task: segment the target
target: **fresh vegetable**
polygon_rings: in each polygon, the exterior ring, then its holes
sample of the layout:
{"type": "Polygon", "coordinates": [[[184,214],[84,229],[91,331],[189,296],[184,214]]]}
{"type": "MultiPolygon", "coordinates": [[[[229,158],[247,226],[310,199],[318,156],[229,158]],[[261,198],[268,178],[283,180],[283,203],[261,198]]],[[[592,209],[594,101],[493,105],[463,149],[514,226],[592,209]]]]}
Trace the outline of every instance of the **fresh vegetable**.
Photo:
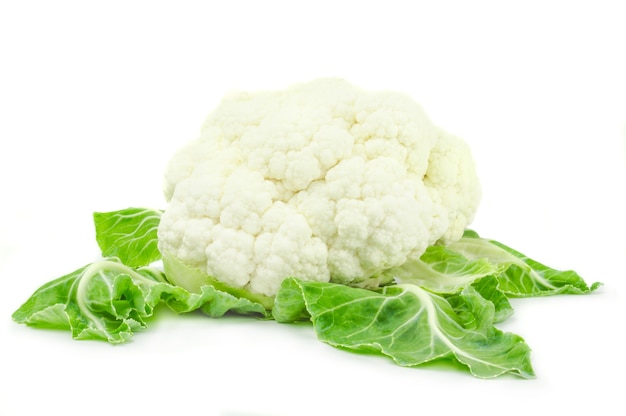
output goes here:
{"type": "Polygon", "coordinates": [[[590,293],[600,284],[587,285],[576,272],[554,270],[494,240],[485,239],[467,228],[478,204],[480,189],[469,150],[463,142],[433,126],[416,104],[401,94],[363,92],[340,80],[322,80],[277,93],[237,94],[229,98],[209,117],[199,138],[177,153],[167,169],[165,193],[169,203],[165,210],[137,208],[94,214],[96,237],[103,258],[43,285],[13,314],[14,321],[35,327],[69,329],[75,339],[98,339],[113,343],[127,342],[135,332],[144,328],[160,302],[179,313],[199,310],[214,318],[231,312],[284,323],[309,320],[321,341],[345,349],[385,355],[401,366],[415,366],[434,360],[453,360],[466,366],[472,374],[485,379],[511,373],[524,378],[534,378],[529,347],[520,336],[500,331],[495,325],[513,315],[510,297],[590,293]]]}
{"type": "Polygon", "coordinates": [[[236,93],[227,97],[208,117],[198,138],[185,146],[173,157],[165,173],[165,196],[169,202],[159,228],[159,249],[227,284],[257,294],[274,297],[284,277],[295,276],[303,280],[343,283],[363,287],[377,287],[390,281],[382,271],[419,258],[429,246],[458,240],[473,217],[480,198],[480,187],[469,148],[462,140],[438,128],[412,99],[400,93],[363,91],[339,79],[321,79],[276,92],[236,93]]]}

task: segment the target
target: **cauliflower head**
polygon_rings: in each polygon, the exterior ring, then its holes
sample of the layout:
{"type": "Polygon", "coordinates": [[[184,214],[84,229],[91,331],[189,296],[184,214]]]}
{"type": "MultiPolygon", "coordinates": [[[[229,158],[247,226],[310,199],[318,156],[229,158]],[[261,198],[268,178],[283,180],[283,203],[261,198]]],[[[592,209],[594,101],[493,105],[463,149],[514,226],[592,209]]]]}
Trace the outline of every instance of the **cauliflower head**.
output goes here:
{"type": "Polygon", "coordinates": [[[207,118],[198,137],[177,152],[166,169],[164,190],[168,205],[161,220],[158,235],[161,251],[231,287],[266,296],[275,296],[283,279],[288,277],[366,287],[384,284],[380,272],[419,257],[430,244],[445,244],[459,239],[473,217],[480,199],[480,187],[470,149],[462,140],[435,126],[416,102],[406,95],[388,91],[365,91],[339,79],[318,79],[279,91],[239,92],[229,94],[207,118]]]}

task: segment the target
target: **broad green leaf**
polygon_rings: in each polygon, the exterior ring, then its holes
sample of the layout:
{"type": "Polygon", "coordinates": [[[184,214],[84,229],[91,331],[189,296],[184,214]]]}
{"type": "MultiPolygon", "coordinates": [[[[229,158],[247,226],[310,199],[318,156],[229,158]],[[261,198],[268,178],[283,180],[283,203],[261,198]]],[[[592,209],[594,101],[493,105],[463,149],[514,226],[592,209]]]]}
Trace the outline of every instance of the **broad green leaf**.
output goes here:
{"type": "Polygon", "coordinates": [[[478,237],[477,233],[471,232],[465,234],[463,238],[449,245],[448,249],[456,252],[471,260],[485,259],[501,268],[501,272],[497,274],[499,290],[509,296],[523,297],[552,295],[557,294],[581,294],[593,291],[599,287],[600,283],[595,283],[590,286],[575,272],[570,270],[564,271],[557,270],[544,265],[505,245],[496,241],[478,237]]]}
{"type": "Polygon", "coordinates": [[[529,359],[530,349],[521,337],[510,333],[503,333],[494,327],[494,306],[470,286],[454,297],[454,306],[445,298],[412,284],[389,286],[378,292],[329,283],[307,282],[291,278],[284,281],[277,295],[273,312],[274,318],[280,322],[290,322],[309,315],[320,340],[334,346],[367,352],[376,352],[388,356],[401,366],[415,366],[438,359],[451,358],[467,366],[472,374],[481,378],[490,378],[509,373],[526,378],[535,377],[529,359]]]}
{"type": "Polygon", "coordinates": [[[263,306],[218,290],[210,286],[203,287],[196,293],[191,293],[180,287],[174,286],[166,281],[163,272],[155,268],[142,268],[134,269],[122,264],[118,258],[110,258],[92,263],[69,274],[47,283],[40,287],[12,316],[16,322],[35,327],[70,330],[74,339],[93,339],[104,340],[114,344],[128,341],[134,332],[146,327],[146,319],[152,316],[157,305],[162,302],[179,314],[200,309],[211,316],[218,317],[229,311],[245,314],[266,314],[263,306]]]}
{"type": "Polygon", "coordinates": [[[462,255],[443,246],[430,246],[418,260],[409,261],[402,265],[386,270],[383,274],[390,276],[398,283],[408,283],[423,287],[437,293],[456,293],[476,280],[483,277],[495,274],[500,269],[485,258],[481,258],[470,260],[462,255]]]}
{"type": "Polygon", "coordinates": [[[122,210],[102,213],[97,211],[93,214],[96,232],[96,239],[104,257],[117,257],[128,266],[135,267],[146,266],[162,258],[158,249],[157,231],[163,211],[143,208],[128,208],[122,210]]]}

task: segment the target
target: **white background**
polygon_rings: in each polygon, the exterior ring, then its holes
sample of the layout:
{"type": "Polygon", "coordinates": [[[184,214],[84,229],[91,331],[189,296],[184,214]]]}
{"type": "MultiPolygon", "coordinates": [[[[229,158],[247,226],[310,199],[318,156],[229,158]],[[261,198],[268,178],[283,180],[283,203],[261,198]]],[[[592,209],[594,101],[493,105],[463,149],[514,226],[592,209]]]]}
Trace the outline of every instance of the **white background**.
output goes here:
{"type": "Polygon", "coordinates": [[[626,319],[625,167],[626,93],[624,49],[626,20],[618,1],[367,2],[318,0],[314,2],[280,1],[177,2],[0,1],[0,378],[0,415],[186,414],[276,416],[298,415],[525,414],[574,411],[602,415],[624,414],[623,385],[626,319]],[[514,301],[516,314],[500,328],[521,334],[532,347],[537,380],[508,377],[485,381],[437,364],[410,369],[397,367],[385,358],[346,353],[318,342],[309,326],[293,326],[234,317],[214,321],[198,314],[177,317],[163,309],[151,327],[123,346],[71,340],[69,333],[31,329],[11,322],[10,314],[40,285],[98,258],[90,213],[134,206],[164,207],[160,180],[171,153],[195,136],[204,118],[226,92],[235,89],[281,88],[321,76],[340,76],[363,88],[399,90],[412,95],[438,124],[465,138],[474,151],[485,194],[473,228],[554,267],[575,269],[589,282],[602,281],[605,285],[595,294],[514,301]]]}

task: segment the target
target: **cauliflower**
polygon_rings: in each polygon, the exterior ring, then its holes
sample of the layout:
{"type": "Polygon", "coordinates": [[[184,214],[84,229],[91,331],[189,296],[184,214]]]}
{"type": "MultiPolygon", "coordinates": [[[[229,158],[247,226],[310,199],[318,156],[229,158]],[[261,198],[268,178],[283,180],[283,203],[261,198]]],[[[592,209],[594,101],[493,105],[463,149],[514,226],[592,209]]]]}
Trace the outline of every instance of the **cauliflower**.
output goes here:
{"type": "Polygon", "coordinates": [[[341,79],[319,79],[280,91],[238,92],[228,95],[206,120],[198,137],[177,152],[166,169],[164,191],[168,204],[158,229],[159,251],[176,258],[184,264],[202,271],[230,287],[265,296],[275,296],[283,279],[290,277],[312,281],[333,282],[362,287],[374,287],[386,283],[383,271],[420,257],[428,246],[457,241],[473,217],[480,199],[480,187],[469,148],[462,140],[436,127],[417,103],[405,94],[386,91],[377,92],[362,90],[341,79]]]}

